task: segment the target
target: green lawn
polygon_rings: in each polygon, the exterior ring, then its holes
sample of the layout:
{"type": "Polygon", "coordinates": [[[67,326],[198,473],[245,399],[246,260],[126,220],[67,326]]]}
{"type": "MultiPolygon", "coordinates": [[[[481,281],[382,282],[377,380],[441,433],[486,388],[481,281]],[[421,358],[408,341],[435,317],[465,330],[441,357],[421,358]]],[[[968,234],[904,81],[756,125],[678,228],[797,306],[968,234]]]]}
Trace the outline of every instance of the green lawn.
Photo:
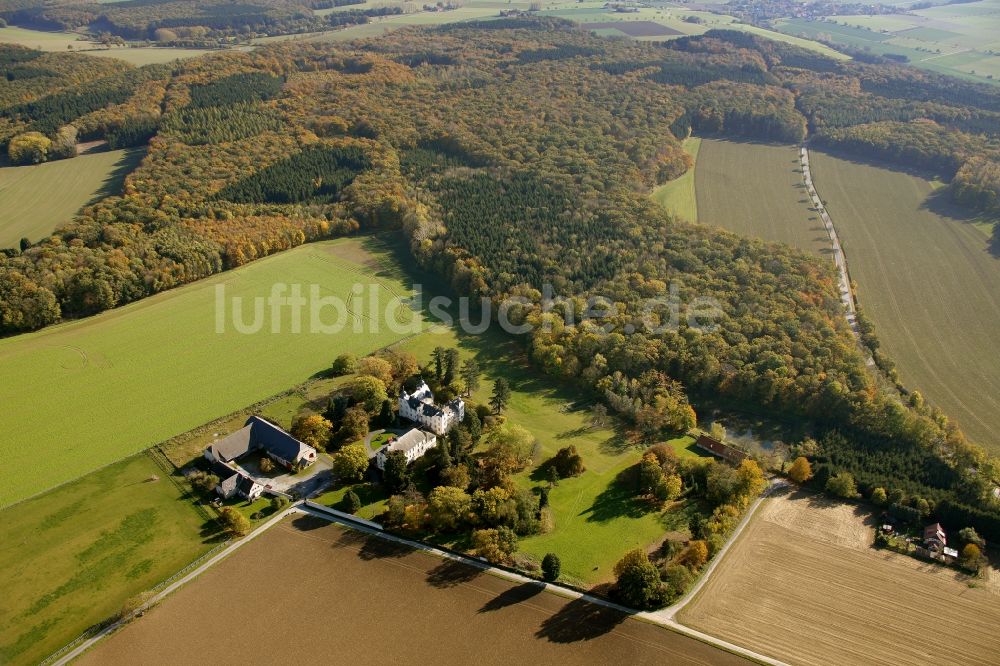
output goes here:
{"type": "Polygon", "coordinates": [[[706,139],[701,142],[694,177],[697,199],[698,222],[715,225],[745,236],[783,242],[818,255],[830,256],[831,248],[829,237],[816,213],[809,210],[810,203],[802,181],[797,146],[712,140],[706,139]]]}
{"type": "Polygon", "coordinates": [[[385,510],[388,497],[382,486],[366,482],[349,485],[345,485],[329,491],[314,498],[310,501],[342,511],[349,511],[344,505],[344,499],[348,492],[352,490],[357,494],[361,502],[361,509],[355,514],[360,518],[370,520],[381,514],[385,510]]]}
{"type": "Polygon", "coordinates": [[[0,584],[4,594],[0,607],[0,664],[34,664],[119,610],[125,600],[172,575],[213,546],[203,517],[147,455],[142,453],[0,513],[0,584]]]}
{"type": "MultiPolygon", "coordinates": [[[[685,174],[655,189],[651,194],[652,199],[674,214],[689,221],[698,221],[698,212],[695,185],[695,167],[693,166],[685,174]]],[[[683,142],[683,147],[695,160],[696,165],[702,139],[695,137],[690,137],[683,142]]]]}
{"type": "Polygon", "coordinates": [[[835,158],[815,151],[812,155],[813,175],[819,195],[825,200],[842,241],[861,306],[874,321],[883,348],[897,364],[902,381],[908,387],[917,390],[961,425],[972,439],[1000,454],[1000,298],[1000,259],[988,252],[988,241],[982,230],[947,203],[947,195],[932,183],[912,175],[835,158]]]}
{"type": "Polygon", "coordinates": [[[125,175],[136,167],[144,154],[143,150],[132,149],[95,153],[33,166],[0,167],[0,247],[15,247],[23,236],[34,242],[47,236],[58,226],[71,220],[81,207],[99,198],[120,193],[125,175]]]}
{"type": "MultiPolygon", "coordinates": [[[[363,355],[407,336],[382,324],[377,332],[368,333],[368,294],[377,293],[383,310],[396,294],[409,295],[400,272],[385,260],[384,249],[368,256],[361,246],[375,241],[345,239],[304,246],[92,318],[0,341],[0,428],[7,434],[0,443],[0,506],[9,504],[282,391],[327,368],[332,359],[342,351],[363,355]],[[320,285],[320,294],[347,297],[354,282],[369,285],[349,326],[338,334],[310,333],[308,312],[301,333],[291,333],[287,307],[279,332],[271,333],[269,325],[256,334],[239,334],[229,320],[223,333],[216,333],[216,287],[224,284],[227,297],[266,297],[276,283],[301,284],[307,295],[311,285],[320,285]],[[42,418],[38,410],[42,403],[58,410],[59,418],[42,418]],[[362,332],[351,332],[356,323],[362,332]],[[367,257],[376,264],[363,264],[367,257]]],[[[393,315],[421,325],[407,308],[393,308],[393,315]]],[[[337,317],[330,308],[324,315],[328,323],[337,317]]],[[[250,320],[251,302],[242,307],[250,320]]]]}

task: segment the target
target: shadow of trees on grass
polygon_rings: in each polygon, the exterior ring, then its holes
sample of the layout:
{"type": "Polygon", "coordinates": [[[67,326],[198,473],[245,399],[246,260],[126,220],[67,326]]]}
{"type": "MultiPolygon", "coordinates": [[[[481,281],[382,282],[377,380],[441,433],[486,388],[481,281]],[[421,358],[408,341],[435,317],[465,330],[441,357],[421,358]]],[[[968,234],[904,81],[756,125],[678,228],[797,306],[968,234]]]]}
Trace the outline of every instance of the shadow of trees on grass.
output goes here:
{"type": "Polygon", "coordinates": [[[585,516],[588,522],[604,522],[623,517],[634,518],[640,518],[653,510],[648,503],[636,497],[638,473],[638,465],[633,465],[619,472],[614,479],[595,499],[591,506],[584,510],[578,515],[585,516]]]}

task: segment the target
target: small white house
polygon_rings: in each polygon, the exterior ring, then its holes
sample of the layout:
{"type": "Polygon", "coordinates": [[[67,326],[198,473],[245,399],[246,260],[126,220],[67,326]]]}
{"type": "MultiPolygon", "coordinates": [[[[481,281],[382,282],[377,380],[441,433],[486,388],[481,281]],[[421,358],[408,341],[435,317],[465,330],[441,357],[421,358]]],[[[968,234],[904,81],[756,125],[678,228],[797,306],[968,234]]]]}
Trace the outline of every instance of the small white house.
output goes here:
{"type": "Polygon", "coordinates": [[[403,389],[399,397],[399,416],[414,422],[438,435],[444,435],[452,427],[464,419],[465,411],[464,401],[457,397],[442,407],[435,404],[433,394],[426,383],[422,381],[412,394],[403,389]]]}
{"type": "Polygon", "coordinates": [[[416,429],[411,429],[410,431],[378,450],[375,457],[377,469],[384,470],[386,458],[392,451],[400,451],[404,453],[408,464],[423,456],[429,450],[435,447],[438,441],[434,434],[416,429]]]}

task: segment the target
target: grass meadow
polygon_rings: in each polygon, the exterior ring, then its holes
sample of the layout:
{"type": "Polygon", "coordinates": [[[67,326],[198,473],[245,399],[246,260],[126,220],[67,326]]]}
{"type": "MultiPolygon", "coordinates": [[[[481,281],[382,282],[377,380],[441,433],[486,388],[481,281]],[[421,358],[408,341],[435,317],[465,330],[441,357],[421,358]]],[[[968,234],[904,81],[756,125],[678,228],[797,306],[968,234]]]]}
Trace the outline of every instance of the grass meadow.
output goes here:
{"type": "Polygon", "coordinates": [[[815,187],[825,202],[840,235],[861,306],[874,321],[884,351],[896,362],[903,385],[918,391],[960,424],[971,438],[996,453],[1000,452],[1000,296],[1000,258],[990,253],[984,230],[949,205],[943,189],[918,176],[841,159],[815,151],[811,158],[815,187]]]}
{"type": "Polygon", "coordinates": [[[184,59],[209,53],[209,50],[199,49],[152,47],[122,47],[106,48],[95,42],[84,40],[78,33],[41,31],[12,26],[0,28],[0,43],[13,43],[39,50],[65,52],[72,50],[96,57],[111,57],[123,60],[138,66],[148,64],[169,62],[178,59],[184,59]]]}
{"type": "MultiPolygon", "coordinates": [[[[325,369],[337,354],[347,351],[362,355],[406,337],[383,324],[377,333],[368,333],[369,296],[377,293],[383,309],[395,295],[409,296],[403,277],[372,240],[343,239],[306,245],[88,319],[69,322],[30,334],[0,340],[0,427],[7,435],[0,444],[0,507],[22,499],[282,391],[325,369]],[[268,297],[274,282],[291,284],[320,285],[320,294],[347,297],[354,283],[371,284],[345,329],[338,334],[310,333],[307,313],[301,334],[292,332],[287,307],[278,333],[268,325],[256,334],[239,334],[229,319],[222,334],[216,332],[216,286],[224,286],[230,311],[233,297],[268,297]]],[[[393,316],[420,329],[420,318],[405,307],[393,308],[393,316]]],[[[246,321],[252,320],[252,303],[242,304],[246,321]]],[[[324,317],[330,323],[337,317],[329,308],[324,317]]]]}
{"type": "Polygon", "coordinates": [[[0,609],[0,664],[36,664],[92,626],[115,614],[126,600],[178,571],[210,548],[212,539],[205,534],[205,519],[147,455],[142,453],[0,513],[0,585],[4,591],[0,609]]]}
{"type": "Polygon", "coordinates": [[[813,21],[802,19],[779,19],[775,27],[784,33],[843,45],[880,55],[893,54],[906,56],[911,64],[921,68],[970,80],[1000,84],[1000,0],[980,0],[973,3],[945,4],[900,14],[871,16],[838,16],[826,21],[813,21]]]}
{"type": "Polygon", "coordinates": [[[818,255],[832,256],[829,238],[817,214],[810,210],[810,203],[802,179],[797,146],[762,144],[704,139],[698,151],[694,175],[699,223],[721,227],[744,236],[783,242],[818,255]]]}
{"type": "MultiPolygon", "coordinates": [[[[651,194],[651,198],[673,214],[689,221],[698,221],[698,213],[695,183],[695,168],[693,167],[681,176],[655,189],[651,194]]],[[[690,137],[683,142],[683,147],[694,159],[696,165],[702,139],[695,137],[690,137]]]]}
{"type": "Polygon", "coordinates": [[[125,176],[136,167],[144,154],[143,150],[129,149],[81,155],[75,158],[45,163],[38,165],[0,168],[0,247],[16,247],[21,238],[26,237],[35,242],[47,236],[59,225],[69,221],[83,206],[100,198],[119,193],[125,176]]]}

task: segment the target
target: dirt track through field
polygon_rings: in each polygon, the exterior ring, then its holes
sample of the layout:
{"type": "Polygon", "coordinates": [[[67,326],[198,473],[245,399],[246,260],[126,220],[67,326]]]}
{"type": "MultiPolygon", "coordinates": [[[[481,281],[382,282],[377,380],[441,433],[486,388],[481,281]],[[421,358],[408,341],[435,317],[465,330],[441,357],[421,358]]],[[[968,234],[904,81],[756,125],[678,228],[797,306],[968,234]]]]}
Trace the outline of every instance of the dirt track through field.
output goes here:
{"type": "Polygon", "coordinates": [[[98,645],[79,659],[78,664],[138,663],[148,664],[260,663],[378,663],[587,664],[616,662],[632,664],[746,664],[741,658],[664,629],[632,619],[616,611],[545,592],[535,585],[517,585],[471,568],[350,531],[316,518],[302,516],[286,520],[164,601],[145,616],[98,645]]]}
{"type": "Polygon", "coordinates": [[[957,571],[889,552],[869,548],[873,532],[848,505],[829,503],[815,498],[782,496],[771,500],[761,509],[696,599],[679,614],[678,620],[686,625],[794,664],[928,663],[944,659],[950,663],[995,664],[1000,654],[1000,595],[980,588],[972,589],[957,571]]]}

